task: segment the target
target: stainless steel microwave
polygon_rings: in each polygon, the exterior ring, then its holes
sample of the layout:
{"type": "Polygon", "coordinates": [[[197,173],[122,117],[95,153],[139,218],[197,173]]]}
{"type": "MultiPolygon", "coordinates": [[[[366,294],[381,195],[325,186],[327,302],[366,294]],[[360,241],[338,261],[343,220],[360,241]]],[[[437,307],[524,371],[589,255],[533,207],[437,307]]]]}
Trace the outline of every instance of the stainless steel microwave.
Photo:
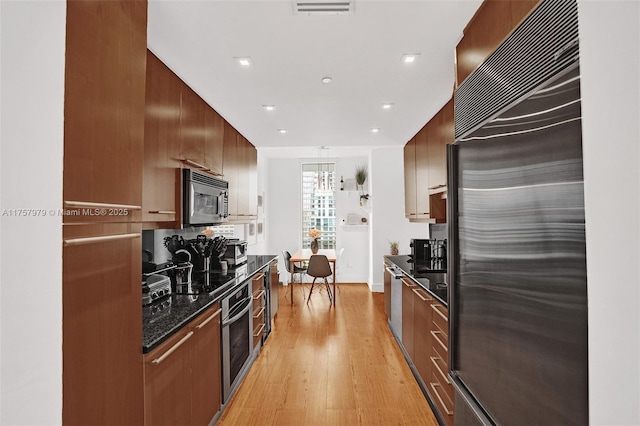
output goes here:
{"type": "Polygon", "coordinates": [[[228,182],[209,174],[186,168],[183,171],[183,224],[189,226],[204,226],[218,224],[224,221],[228,215],[228,200],[229,186],[228,182]]]}

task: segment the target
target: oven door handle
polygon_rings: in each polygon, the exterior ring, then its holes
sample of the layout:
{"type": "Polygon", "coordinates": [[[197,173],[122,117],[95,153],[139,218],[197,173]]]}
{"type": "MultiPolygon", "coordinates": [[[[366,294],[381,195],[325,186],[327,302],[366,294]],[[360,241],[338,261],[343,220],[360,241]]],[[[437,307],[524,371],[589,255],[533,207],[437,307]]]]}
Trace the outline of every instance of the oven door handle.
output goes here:
{"type": "Polygon", "coordinates": [[[231,316],[233,313],[233,311],[229,313],[228,317],[222,321],[222,326],[225,326],[229,324],[234,322],[241,317],[247,312],[248,312],[252,305],[251,300],[252,302],[252,297],[248,297],[243,300],[242,304],[246,303],[246,304],[237,315],[231,316]]]}

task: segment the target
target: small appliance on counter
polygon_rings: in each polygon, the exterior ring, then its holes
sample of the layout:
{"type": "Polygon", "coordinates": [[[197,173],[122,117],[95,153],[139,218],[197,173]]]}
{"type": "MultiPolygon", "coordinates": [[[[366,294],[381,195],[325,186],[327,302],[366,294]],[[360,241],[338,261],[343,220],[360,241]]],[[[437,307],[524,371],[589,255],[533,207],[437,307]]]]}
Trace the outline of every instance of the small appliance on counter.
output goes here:
{"type": "Polygon", "coordinates": [[[159,274],[153,274],[143,278],[142,285],[142,305],[148,305],[171,294],[172,290],[171,285],[171,281],[168,276],[159,274]]]}
{"type": "Polygon", "coordinates": [[[236,239],[228,239],[227,242],[226,253],[220,258],[228,263],[229,268],[234,268],[238,266],[247,262],[247,241],[236,239]]]}

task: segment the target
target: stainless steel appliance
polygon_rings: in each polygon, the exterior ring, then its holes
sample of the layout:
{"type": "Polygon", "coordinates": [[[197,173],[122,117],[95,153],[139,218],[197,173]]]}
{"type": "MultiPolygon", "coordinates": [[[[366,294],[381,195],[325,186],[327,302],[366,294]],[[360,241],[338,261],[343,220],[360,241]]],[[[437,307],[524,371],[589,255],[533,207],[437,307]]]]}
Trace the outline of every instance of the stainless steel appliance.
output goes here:
{"type": "Polygon", "coordinates": [[[222,363],[223,403],[227,402],[246,373],[252,354],[252,337],[253,326],[251,309],[252,305],[251,281],[247,281],[235,292],[222,300],[222,363]]]}
{"type": "Polygon", "coordinates": [[[467,425],[561,424],[566,425],[584,425],[589,423],[586,260],[581,131],[580,81],[577,35],[577,6],[575,1],[551,1],[545,0],[488,60],[459,87],[455,100],[456,143],[448,148],[449,174],[448,180],[450,373],[455,390],[455,423],[467,425]],[[478,106],[493,105],[493,111],[480,111],[478,106]]]}
{"type": "Polygon", "coordinates": [[[402,272],[393,266],[390,267],[385,267],[385,271],[391,276],[391,300],[389,324],[391,329],[397,340],[401,340],[402,336],[402,283],[401,279],[403,275],[402,272]]]}
{"type": "Polygon", "coordinates": [[[146,277],[143,276],[142,287],[142,305],[148,305],[158,300],[162,299],[171,294],[171,282],[169,277],[165,275],[154,274],[146,277]]]}
{"type": "Polygon", "coordinates": [[[247,262],[247,242],[242,240],[236,239],[227,239],[226,253],[222,256],[221,260],[227,261],[229,267],[233,268],[239,265],[243,264],[247,262]]]}
{"type": "Polygon", "coordinates": [[[224,221],[228,215],[228,199],[229,183],[212,175],[186,168],[183,171],[183,224],[189,226],[202,226],[218,224],[224,221]]]}

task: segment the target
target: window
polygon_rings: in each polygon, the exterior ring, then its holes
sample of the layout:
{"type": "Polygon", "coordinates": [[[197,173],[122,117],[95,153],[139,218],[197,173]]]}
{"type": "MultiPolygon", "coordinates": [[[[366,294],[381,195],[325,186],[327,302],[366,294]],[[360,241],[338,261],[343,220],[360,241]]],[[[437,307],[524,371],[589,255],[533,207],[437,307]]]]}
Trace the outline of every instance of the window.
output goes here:
{"type": "Polygon", "coordinates": [[[313,228],[321,230],[322,232],[319,242],[320,249],[335,249],[336,245],[336,220],[334,192],[335,172],[335,163],[310,163],[302,165],[302,225],[303,247],[308,248],[311,242],[308,231],[313,228]]]}

